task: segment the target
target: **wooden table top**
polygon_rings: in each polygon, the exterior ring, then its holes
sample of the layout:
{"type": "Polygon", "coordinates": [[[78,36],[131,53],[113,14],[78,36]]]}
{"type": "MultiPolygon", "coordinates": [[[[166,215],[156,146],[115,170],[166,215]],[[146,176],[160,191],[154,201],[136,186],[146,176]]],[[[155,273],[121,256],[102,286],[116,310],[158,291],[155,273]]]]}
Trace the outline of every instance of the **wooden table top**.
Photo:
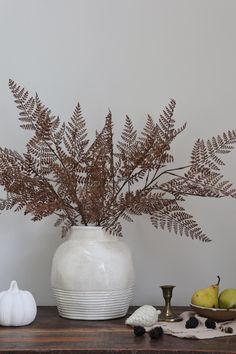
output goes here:
{"type": "MultiPolygon", "coordinates": [[[[93,353],[100,354],[105,353],[110,354],[117,353],[121,354],[136,353],[160,353],[164,354],[169,353],[189,353],[193,354],[198,353],[209,353],[220,354],[224,353],[236,354],[236,335],[214,339],[203,340],[189,339],[181,339],[165,334],[158,340],[151,340],[147,334],[143,337],[134,337],[132,329],[124,324],[125,318],[101,321],[90,321],[70,320],[59,317],[56,307],[52,306],[43,306],[38,308],[37,316],[34,322],[28,326],[20,327],[0,327],[0,352],[15,354],[20,352],[25,354],[42,353],[58,354],[81,353],[88,354],[93,353]]],[[[183,307],[176,307],[175,311],[179,313],[187,309],[183,307]]],[[[129,314],[133,312],[134,308],[130,308],[129,314]]]]}

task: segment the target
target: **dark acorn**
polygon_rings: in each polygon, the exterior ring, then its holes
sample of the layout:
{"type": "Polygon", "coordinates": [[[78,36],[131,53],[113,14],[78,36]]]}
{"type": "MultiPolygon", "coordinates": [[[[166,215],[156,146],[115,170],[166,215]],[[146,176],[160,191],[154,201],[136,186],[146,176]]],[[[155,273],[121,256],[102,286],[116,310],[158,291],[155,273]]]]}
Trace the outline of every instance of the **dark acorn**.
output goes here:
{"type": "Polygon", "coordinates": [[[233,333],[233,328],[231,327],[225,327],[225,330],[224,328],[225,333],[233,333]]]}
{"type": "Polygon", "coordinates": [[[146,332],[144,327],[140,326],[135,326],[134,328],[134,332],[135,336],[143,336],[145,333],[146,332]]]}
{"type": "Polygon", "coordinates": [[[216,324],[215,321],[211,320],[212,319],[207,319],[205,322],[205,326],[209,329],[215,329],[216,328],[216,324]]]}
{"type": "Polygon", "coordinates": [[[163,331],[162,327],[156,327],[152,329],[149,333],[149,334],[152,340],[153,339],[158,339],[163,335],[163,331]]]}
{"type": "Polygon", "coordinates": [[[191,317],[186,321],[185,326],[187,328],[196,328],[198,326],[199,322],[197,318],[195,317],[191,317]]]}

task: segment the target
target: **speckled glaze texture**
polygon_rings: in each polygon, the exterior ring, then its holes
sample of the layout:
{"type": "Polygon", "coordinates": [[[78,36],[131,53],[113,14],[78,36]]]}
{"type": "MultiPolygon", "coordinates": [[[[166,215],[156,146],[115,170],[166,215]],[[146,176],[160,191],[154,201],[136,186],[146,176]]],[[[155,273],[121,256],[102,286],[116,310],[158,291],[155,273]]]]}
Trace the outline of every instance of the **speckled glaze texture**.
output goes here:
{"type": "Polygon", "coordinates": [[[132,297],[134,284],[134,272],[131,254],[126,244],[119,238],[107,234],[102,228],[91,226],[84,227],[72,227],[68,240],[61,244],[56,251],[52,263],[51,282],[54,293],[56,297],[59,314],[63,317],[78,319],[105,319],[121,317],[126,315],[132,297]]]}

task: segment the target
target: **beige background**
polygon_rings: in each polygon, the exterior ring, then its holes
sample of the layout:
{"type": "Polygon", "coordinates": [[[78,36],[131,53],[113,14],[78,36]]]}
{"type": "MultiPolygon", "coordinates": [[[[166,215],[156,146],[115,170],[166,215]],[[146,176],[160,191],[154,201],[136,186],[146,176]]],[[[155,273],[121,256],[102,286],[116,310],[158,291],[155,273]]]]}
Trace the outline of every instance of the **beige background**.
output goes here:
{"type": "MultiPolygon", "coordinates": [[[[17,117],[18,113],[8,88],[8,78],[14,79],[33,93],[37,91],[44,103],[64,120],[68,119],[79,99],[88,123],[89,135],[93,136],[95,129],[101,129],[108,108],[112,109],[115,125],[115,132],[118,136],[126,114],[130,116],[138,129],[142,128],[147,112],[156,118],[172,96],[177,102],[176,116],[179,126],[187,120],[187,128],[173,145],[176,160],[174,166],[182,165],[188,162],[193,143],[198,137],[207,138],[229,129],[234,129],[236,120],[235,104],[236,86],[236,1],[224,0],[43,0],[0,0],[0,117],[1,121],[0,145],[23,151],[27,134],[18,127],[17,117]]],[[[189,198],[185,205],[213,241],[209,245],[154,229],[145,217],[137,218],[134,224],[123,223],[126,241],[132,250],[136,272],[136,290],[134,304],[158,304],[162,303],[159,285],[171,282],[176,285],[172,304],[188,305],[192,291],[216,281],[216,274],[222,275],[222,287],[236,287],[235,276],[235,250],[236,246],[235,223],[236,199],[209,199],[189,198]]],[[[56,247],[62,242],[59,229],[53,227],[53,217],[38,223],[32,223],[29,217],[11,212],[0,215],[0,290],[6,289],[12,279],[16,279],[20,287],[32,291],[39,305],[54,304],[50,286],[50,274],[51,260],[56,247]]],[[[223,174],[236,183],[236,150],[224,157],[227,164],[223,174]]]]}

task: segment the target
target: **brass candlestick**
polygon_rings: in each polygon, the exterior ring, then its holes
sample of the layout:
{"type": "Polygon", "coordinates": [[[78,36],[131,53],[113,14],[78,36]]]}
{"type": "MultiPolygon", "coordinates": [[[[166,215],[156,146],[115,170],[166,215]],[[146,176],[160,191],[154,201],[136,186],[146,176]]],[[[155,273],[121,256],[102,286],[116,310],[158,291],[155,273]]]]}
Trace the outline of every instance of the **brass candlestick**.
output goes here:
{"type": "Polygon", "coordinates": [[[165,306],[160,315],[159,318],[160,321],[173,322],[181,321],[183,319],[180,317],[172,310],[171,305],[172,292],[174,287],[176,287],[173,285],[164,285],[159,287],[162,289],[163,295],[165,302],[165,306]]]}

